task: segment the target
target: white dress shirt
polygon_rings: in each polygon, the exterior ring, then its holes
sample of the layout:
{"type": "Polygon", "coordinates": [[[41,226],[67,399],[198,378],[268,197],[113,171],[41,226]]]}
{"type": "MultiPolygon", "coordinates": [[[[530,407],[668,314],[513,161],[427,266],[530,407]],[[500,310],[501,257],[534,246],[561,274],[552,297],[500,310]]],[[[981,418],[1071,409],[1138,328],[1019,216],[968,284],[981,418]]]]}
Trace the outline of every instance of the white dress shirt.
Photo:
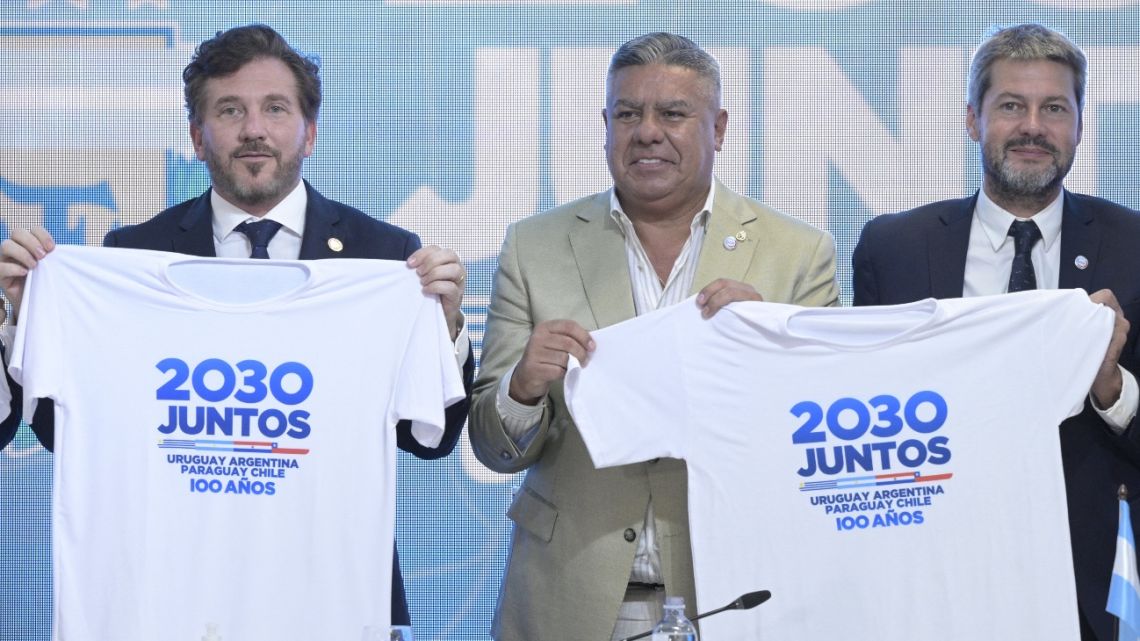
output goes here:
{"type": "Polygon", "coordinates": [[[245,221],[274,220],[283,226],[269,241],[268,252],[271,259],[296,260],[300,255],[302,235],[306,219],[307,193],[303,182],[298,182],[297,186],[279,203],[263,216],[259,218],[248,213],[221,197],[216,190],[211,190],[212,224],[214,245],[217,256],[227,258],[249,258],[253,248],[244,233],[235,231],[236,227],[245,221]]]}
{"type": "MultiPolygon", "coordinates": [[[[972,220],[965,269],[963,295],[967,297],[1007,293],[1011,265],[1015,253],[1014,240],[1007,235],[1011,224],[1020,219],[1003,209],[989,198],[984,190],[980,190],[972,220]]],[[[1036,223],[1041,233],[1041,240],[1032,247],[1031,255],[1038,289],[1058,289],[1061,253],[1061,232],[1063,213],[1063,192],[1038,213],[1026,219],[1036,223]]],[[[1120,398],[1113,406],[1102,410],[1090,395],[1095,410],[1116,433],[1122,433],[1132,421],[1140,404],[1140,387],[1132,373],[1120,366],[1123,382],[1120,398]]]]}
{"type": "MultiPolygon", "coordinates": [[[[610,214],[623,233],[636,314],[640,315],[678,303],[688,298],[695,277],[701,249],[716,190],[714,183],[709,192],[702,210],[695,215],[690,226],[690,236],[683,246],[665,283],[661,282],[636,232],[632,222],[625,213],[614,191],[610,192],[610,214]]],[[[509,396],[509,387],[517,362],[501,379],[496,399],[497,407],[505,429],[521,448],[525,448],[536,432],[545,406],[545,398],[534,406],[519,403],[509,396]]],[[[663,582],[659,549],[656,540],[652,499],[648,505],[630,577],[630,581],[659,584],[663,582]]]]}

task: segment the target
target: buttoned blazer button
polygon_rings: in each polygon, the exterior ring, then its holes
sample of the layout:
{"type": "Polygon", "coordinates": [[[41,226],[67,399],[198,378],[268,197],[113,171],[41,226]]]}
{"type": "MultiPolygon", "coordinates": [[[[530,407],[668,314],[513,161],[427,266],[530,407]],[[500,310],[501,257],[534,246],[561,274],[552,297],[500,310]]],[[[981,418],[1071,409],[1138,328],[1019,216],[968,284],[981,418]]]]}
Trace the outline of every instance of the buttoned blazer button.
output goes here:
{"type": "Polygon", "coordinates": [[[624,538],[627,542],[633,542],[636,538],[637,535],[634,529],[630,528],[626,528],[623,534],[624,538]]]}

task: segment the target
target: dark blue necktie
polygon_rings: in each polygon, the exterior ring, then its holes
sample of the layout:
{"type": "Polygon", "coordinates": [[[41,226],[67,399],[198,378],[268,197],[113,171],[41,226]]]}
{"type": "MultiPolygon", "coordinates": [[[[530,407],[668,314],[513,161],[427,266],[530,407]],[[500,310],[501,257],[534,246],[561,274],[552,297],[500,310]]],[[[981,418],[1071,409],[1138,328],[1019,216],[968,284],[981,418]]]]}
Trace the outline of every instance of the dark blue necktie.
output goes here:
{"type": "Polygon", "coordinates": [[[237,226],[235,230],[240,232],[247,236],[251,245],[251,258],[258,259],[269,259],[267,248],[271,239],[281,227],[281,223],[271,220],[260,220],[258,221],[246,221],[237,226]]]}
{"type": "Polygon", "coordinates": [[[1035,273],[1031,259],[1031,252],[1034,245],[1041,237],[1041,233],[1034,221],[1014,221],[1007,234],[1014,239],[1015,253],[1012,264],[1008,287],[1008,292],[1014,292],[1037,289],[1035,273]]]}

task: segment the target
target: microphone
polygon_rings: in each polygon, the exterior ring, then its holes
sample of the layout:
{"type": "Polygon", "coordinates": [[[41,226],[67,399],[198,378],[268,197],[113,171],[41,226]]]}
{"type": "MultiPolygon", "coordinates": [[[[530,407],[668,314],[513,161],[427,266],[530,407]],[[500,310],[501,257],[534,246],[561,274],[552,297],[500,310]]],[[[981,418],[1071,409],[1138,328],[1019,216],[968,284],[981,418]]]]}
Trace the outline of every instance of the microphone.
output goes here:
{"type": "MultiPolygon", "coordinates": [[[[761,590],[746,593],[727,605],[711,611],[700,614],[690,619],[691,622],[728,610],[745,610],[753,608],[765,602],[771,598],[771,592],[767,590],[761,590]]],[[[634,641],[648,636],[652,634],[652,630],[650,630],[639,634],[622,639],[621,641],[634,641]]]]}

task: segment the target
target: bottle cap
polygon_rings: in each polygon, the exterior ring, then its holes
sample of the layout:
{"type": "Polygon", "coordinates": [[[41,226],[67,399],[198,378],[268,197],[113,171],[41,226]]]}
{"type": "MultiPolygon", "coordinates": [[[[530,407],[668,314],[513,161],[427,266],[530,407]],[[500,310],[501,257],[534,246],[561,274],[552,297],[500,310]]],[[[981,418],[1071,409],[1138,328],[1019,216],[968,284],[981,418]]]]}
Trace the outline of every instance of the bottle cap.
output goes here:
{"type": "Polygon", "coordinates": [[[680,596],[668,596],[665,603],[665,607],[674,608],[684,608],[684,597],[680,596]]]}

